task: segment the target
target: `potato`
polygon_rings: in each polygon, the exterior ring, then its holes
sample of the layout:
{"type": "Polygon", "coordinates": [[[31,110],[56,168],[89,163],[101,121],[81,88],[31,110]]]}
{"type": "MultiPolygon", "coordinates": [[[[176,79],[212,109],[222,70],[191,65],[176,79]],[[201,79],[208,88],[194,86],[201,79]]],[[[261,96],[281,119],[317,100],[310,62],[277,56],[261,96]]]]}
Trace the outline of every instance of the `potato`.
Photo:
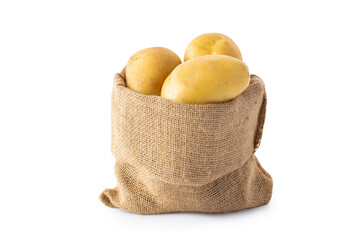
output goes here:
{"type": "Polygon", "coordinates": [[[129,60],[126,67],[126,81],[127,87],[136,92],[148,95],[160,95],[162,86],[165,79],[172,71],[177,65],[181,64],[181,59],[172,51],[166,48],[158,47],[144,49],[134,54],[129,60]]]}
{"type": "Polygon", "coordinates": [[[246,89],[249,83],[250,79],[249,71],[247,65],[242,61],[232,57],[223,55],[208,55],[195,58],[187,61],[177,66],[164,82],[161,93],[161,97],[170,100],[181,103],[200,104],[222,102],[230,100],[234,98],[246,89]]]}
{"type": "Polygon", "coordinates": [[[208,33],[199,36],[192,40],[186,49],[185,53],[184,62],[193,58],[205,55],[226,55],[234,57],[242,60],[242,56],[240,51],[238,47],[233,40],[226,36],[222,34],[216,33],[208,33]]]}

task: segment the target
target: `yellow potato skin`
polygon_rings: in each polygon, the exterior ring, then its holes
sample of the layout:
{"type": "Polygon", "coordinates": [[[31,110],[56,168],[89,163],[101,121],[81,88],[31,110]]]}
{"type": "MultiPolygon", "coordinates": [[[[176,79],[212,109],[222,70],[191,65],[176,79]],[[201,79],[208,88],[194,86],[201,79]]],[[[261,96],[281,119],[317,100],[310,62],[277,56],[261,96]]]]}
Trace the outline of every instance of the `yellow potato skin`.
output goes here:
{"type": "Polygon", "coordinates": [[[223,55],[208,55],[195,58],[185,62],[176,67],[170,75],[166,79],[163,85],[161,93],[161,97],[176,102],[194,104],[201,104],[223,102],[228,101],[234,98],[244,91],[249,84],[250,80],[250,75],[247,65],[242,61],[232,57],[223,55]]]}
{"type": "Polygon", "coordinates": [[[177,54],[166,48],[158,47],[154,47],[141,50],[134,54],[129,60],[126,67],[126,81],[127,87],[136,92],[148,95],[156,95],[160,96],[162,85],[166,78],[173,70],[177,65],[181,64],[181,60],[177,54]]]}
{"type": "Polygon", "coordinates": [[[199,36],[192,40],[187,47],[185,52],[184,61],[187,61],[194,58],[205,55],[225,55],[234,57],[238,59],[242,60],[242,56],[240,50],[233,40],[225,35],[218,33],[208,33],[199,36]]]}

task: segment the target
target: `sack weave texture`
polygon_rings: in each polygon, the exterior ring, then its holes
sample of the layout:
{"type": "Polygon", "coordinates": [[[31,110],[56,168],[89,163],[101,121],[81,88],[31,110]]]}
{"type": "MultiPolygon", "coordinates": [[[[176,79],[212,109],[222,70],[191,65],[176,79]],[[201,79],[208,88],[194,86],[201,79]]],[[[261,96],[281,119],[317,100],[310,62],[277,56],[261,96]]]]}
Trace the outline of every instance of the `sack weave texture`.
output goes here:
{"type": "Polygon", "coordinates": [[[111,105],[111,128],[112,132],[111,145],[112,152],[116,159],[115,168],[117,187],[104,190],[100,196],[100,200],[107,206],[120,209],[139,214],[151,214],[175,212],[192,212],[215,213],[231,212],[267,204],[271,199],[273,183],[271,176],[263,169],[254,154],[260,143],[265,118],[266,106],[266,94],[263,81],[255,75],[251,75],[251,80],[247,89],[233,100],[221,103],[207,104],[186,104],[173,102],[160,97],[140,94],[126,88],[125,68],[121,73],[116,74],[114,78],[111,105]]]}

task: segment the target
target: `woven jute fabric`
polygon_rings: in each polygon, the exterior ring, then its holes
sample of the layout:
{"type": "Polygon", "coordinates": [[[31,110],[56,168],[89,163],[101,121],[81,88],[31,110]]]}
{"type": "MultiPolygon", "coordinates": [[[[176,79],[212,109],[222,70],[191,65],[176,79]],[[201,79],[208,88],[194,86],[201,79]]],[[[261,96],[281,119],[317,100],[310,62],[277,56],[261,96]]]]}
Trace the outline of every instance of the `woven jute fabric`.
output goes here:
{"type": "Polygon", "coordinates": [[[272,193],[272,178],[261,166],[254,154],[260,143],[265,118],[266,104],[266,96],[264,84],[259,77],[252,75],[250,84],[247,89],[233,100],[221,103],[209,104],[185,104],[172,102],[157,96],[150,96],[137,93],[127,88],[125,70],[114,76],[112,99],[112,129],[111,150],[116,159],[115,174],[117,181],[117,186],[112,189],[105,189],[99,198],[106,206],[123,209],[127,211],[139,214],[151,214],[173,212],[192,212],[215,213],[231,212],[267,204],[270,200],[272,193]]]}

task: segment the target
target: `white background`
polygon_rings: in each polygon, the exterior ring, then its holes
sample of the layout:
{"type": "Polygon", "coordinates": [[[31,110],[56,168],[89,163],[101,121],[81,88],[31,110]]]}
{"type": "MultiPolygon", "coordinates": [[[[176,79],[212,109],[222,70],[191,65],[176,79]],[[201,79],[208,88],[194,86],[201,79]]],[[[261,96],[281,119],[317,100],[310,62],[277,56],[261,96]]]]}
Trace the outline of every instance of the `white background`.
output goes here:
{"type": "Polygon", "coordinates": [[[150,239],[321,239],[359,239],[360,196],[359,115],[360,60],[359,7],[355,1],[250,1],[246,3],[241,1],[127,1],[0,1],[0,239],[135,239],[140,236],[150,239]],[[110,151],[110,98],[113,75],[122,69],[131,55],[140,49],[156,46],[169,47],[182,58],[187,44],[195,37],[206,32],[218,32],[228,35],[237,43],[251,72],[260,76],[265,82],[268,95],[268,109],[262,144],[257,155],[264,168],[272,175],[274,182],[273,197],[269,205],[236,213],[216,215],[196,214],[171,214],[143,216],[105,207],[97,198],[103,189],[115,186],[113,170],[115,160],[110,151]]]}

